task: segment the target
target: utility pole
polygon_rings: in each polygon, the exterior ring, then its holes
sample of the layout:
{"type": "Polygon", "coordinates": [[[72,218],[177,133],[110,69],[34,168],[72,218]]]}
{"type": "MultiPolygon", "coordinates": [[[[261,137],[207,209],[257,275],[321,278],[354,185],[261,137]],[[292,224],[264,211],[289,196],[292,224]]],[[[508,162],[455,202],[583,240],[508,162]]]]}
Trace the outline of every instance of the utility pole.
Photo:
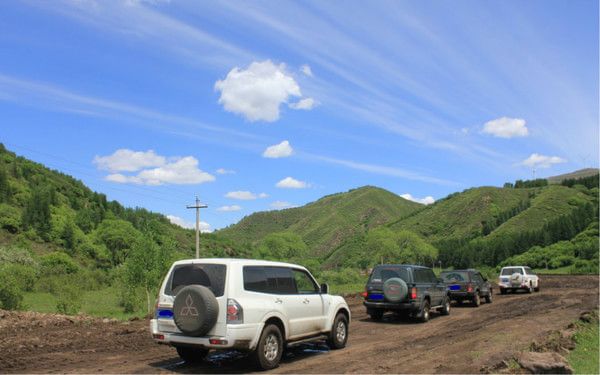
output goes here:
{"type": "Polygon", "coordinates": [[[187,205],[186,208],[189,209],[196,209],[196,259],[200,258],[199,257],[200,231],[200,209],[203,208],[207,208],[208,206],[204,204],[200,204],[200,200],[199,200],[198,196],[196,196],[195,203],[195,205],[187,205]]]}

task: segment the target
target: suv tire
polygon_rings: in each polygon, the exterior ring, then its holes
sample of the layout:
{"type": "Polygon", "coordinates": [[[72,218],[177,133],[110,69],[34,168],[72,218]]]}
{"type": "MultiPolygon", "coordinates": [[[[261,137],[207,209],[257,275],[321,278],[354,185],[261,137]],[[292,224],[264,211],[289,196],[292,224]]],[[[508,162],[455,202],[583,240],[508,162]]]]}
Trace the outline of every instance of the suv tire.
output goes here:
{"type": "Polygon", "coordinates": [[[375,321],[381,321],[383,317],[384,313],[385,312],[381,309],[369,309],[367,312],[371,319],[375,321]]]}
{"type": "Polygon", "coordinates": [[[443,302],[443,306],[440,310],[441,315],[449,315],[450,313],[451,306],[450,305],[450,300],[447,296],[443,302]]]}
{"type": "Polygon", "coordinates": [[[270,324],[265,327],[262,332],[256,349],[252,354],[254,360],[259,369],[268,370],[278,367],[282,354],[284,348],[282,336],[280,329],[276,325],[270,324]]]}
{"type": "Polygon", "coordinates": [[[419,322],[424,323],[428,321],[429,321],[430,308],[430,304],[429,300],[425,299],[422,305],[417,318],[419,322]]]}
{"type": "Polygon", "coordinates": [[[485,295],[485,300],[486,304],[492,303],[493,299],[492,294],[493,296],[493,292],[490,288],[490,290],[486,296],[485,295]]]}
{"type": "Polygon", "coordinates": [[[189,347],[177,346],[176,349],[179,356],[183,360],[188,363],[199,363],[203,361],[207,355],[209,351],[208,349],[199,348],[193,347],[189,347]]]}
{"type": "Polygon", "coordinates": [[[539,281],[537,285],[534,289],[535,292],[539,292],[540,290],[540,288],[539,281]]]}
{"type": "Polygon", "coordinates": [[[330,334],[327,342],[330,349],[340,349],[345,348],[348,337],[348,322],[345,314],[339,313],[334,320],[330,334]]]}
{"type": "Polygon", "coordinates": [[[472,300],[472,305],[475,307],[479,307],[481,303],[481,301],[480,296],[478,291],[477,290],[472,300]]]}

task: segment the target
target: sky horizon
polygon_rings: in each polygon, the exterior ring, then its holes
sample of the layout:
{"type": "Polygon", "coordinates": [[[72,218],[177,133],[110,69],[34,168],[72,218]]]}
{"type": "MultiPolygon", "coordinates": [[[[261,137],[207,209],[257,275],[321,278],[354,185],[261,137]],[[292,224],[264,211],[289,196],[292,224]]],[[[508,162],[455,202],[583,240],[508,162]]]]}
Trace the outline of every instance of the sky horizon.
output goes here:
{"type": "Polygon", "coordinates": [[[366,185],[378,186],[425,205],[467,188],[561,174],[588,167],[598,168],[599,141],[598,3],[594,1],[540,1],[376,2],[366,6],[360,2],[272,2],[110,1],[0,2],[0,115],[0,141],[11,151],[78,178],[91,188],[129,207],[143,207],[168,216],[173,222],[191,228],[196,214],[185,207],[197,196],[210,206],[200,212],[205,231],[223,228],[256,211],[300,206],[326,195],[366,185]]]}

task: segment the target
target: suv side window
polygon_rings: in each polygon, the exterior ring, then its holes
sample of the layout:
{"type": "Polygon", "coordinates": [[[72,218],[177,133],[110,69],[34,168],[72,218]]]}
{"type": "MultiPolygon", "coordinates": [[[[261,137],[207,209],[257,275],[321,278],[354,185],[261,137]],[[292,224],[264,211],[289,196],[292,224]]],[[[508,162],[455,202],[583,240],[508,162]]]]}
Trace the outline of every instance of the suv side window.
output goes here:
{"type": "Polygon", "coordinates": [[[293,273],[298,294],[319,294],[319,287],[315,284],[313,280],[305,271],[301,270],[293,269],[293,273]]]}
{"type": "Polygon", "coordinates": [[[473,275],[472,276],[474,281],[479,284],[479,283],[483,283],[483,279],[481,275],[478,273],[473,273],[473,275]]]}
{"type": "Polygon", "coordinates": [[[244,290],[272,294],[296,294],[296,287],[294,277],[290,269],[283,267],[257,266],[244,266],[243,270],[244,290]]]}
{"type": "Polygon", "coordinates": [[[418,268],[417,267],[414,271],[415,283],[428,283],[430,282],[429,277],[427,270],[418,268]]]}
{"type": "Polygon", "coordinates": [[[438,282],[437,278],[434,273],[433,270],[429,269],[427,270],[426,270],[428,277],[429,281],[432,283],[436,283],[438,282]]]}
{"type": "Polygon", "coordinates": [[[535,274],[531,269],[530,267],[525,267],[524,270],[525,268],[525,273],[528,275],[535,275],[535,274]]]}

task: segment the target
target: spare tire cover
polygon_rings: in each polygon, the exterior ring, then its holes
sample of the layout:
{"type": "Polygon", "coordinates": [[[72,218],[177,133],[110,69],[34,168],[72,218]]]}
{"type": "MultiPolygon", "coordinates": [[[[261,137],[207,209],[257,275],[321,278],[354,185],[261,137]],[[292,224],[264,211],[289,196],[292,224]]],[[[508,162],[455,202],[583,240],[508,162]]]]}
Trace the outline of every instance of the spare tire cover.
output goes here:
{"type": "Polygon", "coordinates": [[[398,302],[404,299],[408,292],[408,288],[405,281],[400,278],[394,277],[396,278],[391,278],[385,281],[383,288],[384,295],[387,300],[393,302],[398,302]]]}
{"type": "Polygon", "coordinates": [[[181,289],[177,294],[174,301],[173,306],[174,321],[177,327],[184,333],[191,336],[200,336],[204,335],[210,331],[216,323],[218,317],[219,311],[218,301],[210,289],[200,285],[190,285],[181,289]]]}
{"type": "Polygon", "coordinates": [[[511,285],[516,285],[520,286],[522,284],[523,276],[519,273],[513,273],[510,278],[511,285]]]}

